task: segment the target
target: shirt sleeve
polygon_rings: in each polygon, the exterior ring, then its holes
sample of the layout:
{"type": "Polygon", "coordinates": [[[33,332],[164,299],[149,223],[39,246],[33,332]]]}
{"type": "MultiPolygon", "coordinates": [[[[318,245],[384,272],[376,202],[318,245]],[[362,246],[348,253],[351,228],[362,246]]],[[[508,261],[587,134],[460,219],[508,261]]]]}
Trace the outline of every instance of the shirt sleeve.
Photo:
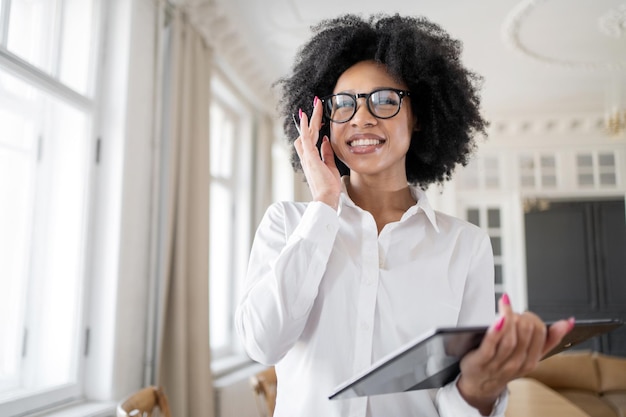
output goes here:
{"type": "Polygon", "coordinates": [[[469,254],[471,260],[469,265],[462,298],[462,302],[457,325],[461,326],[476,325],[490,325],[495,319],[496,313],[494,279],[494,265],[493,254],[490,240],[488,235],[484,231],[479,229],[476,234],[474,248],[471,254],[469,254]]]}
{"type": "MultiPolygon", "coordinates": [[[[461,395],[458,389],[457,384],[458,376],[457,379],[437,391],[436,401],[438,410],[441,417],[482,417],[482,415],[478,410],[467,403],[461,395]]],[[[499,417],[504,417],[508,401],[508,390],[505,390],[498,398],[490,415],[488,416],[499,417]]]]}
{"type": "Polygon", "coordinates": [[[273,364],[279,361],[297,341],[302,332],[318,292],[318,288],[325,271],[339,226],[337,212],[324,203],[311,202],[302,214],[290,203],[276,203],[268,209],[257,230],[251,251],[243,296],[235,313],[235,326],[249,356],[256,361],[266,364],[273,364]]]}

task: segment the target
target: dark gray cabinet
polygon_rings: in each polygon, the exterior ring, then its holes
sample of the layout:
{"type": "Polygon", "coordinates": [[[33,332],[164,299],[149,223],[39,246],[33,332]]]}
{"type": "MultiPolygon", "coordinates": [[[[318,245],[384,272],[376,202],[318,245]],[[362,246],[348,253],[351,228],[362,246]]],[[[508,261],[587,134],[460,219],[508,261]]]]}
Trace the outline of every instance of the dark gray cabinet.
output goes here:
{"type": "MultiPolygon", "coordinates": [[[[620,318],[626,321],[626,218],[624,200],[605,201],[545,201],[530,206],[525,215],[526,247],[529,309],[540,315],[544,320],[554,320],[574,316],[579,320],[597,318],[620,318]]],[[[626,326],[609,334],[595,339],[578,347],[626,357],[626,326]]]]}

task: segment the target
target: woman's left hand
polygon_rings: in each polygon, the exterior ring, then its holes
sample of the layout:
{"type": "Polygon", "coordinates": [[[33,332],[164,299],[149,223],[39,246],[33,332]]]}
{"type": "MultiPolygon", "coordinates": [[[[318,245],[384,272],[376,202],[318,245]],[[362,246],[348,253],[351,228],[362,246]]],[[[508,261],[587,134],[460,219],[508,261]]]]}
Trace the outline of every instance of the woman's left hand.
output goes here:
{"type": "Polygon", "coordinates": [[[459,391],[466,401],[477,409],[484,415],[489,415],[496,400],[507,387],[507,383],[528,373],[534,369],[542,357],[556,346],[573,327],[574,319],[562,320],[555,323],[548,327],[538,316],[530,312],[519,314],[513,312],[510,304],[509,297],[505,294],[499,301],[500,317],[489,329],[479,348],[466,355],[461,362],[461,375],[457,383],[459,391]]]}

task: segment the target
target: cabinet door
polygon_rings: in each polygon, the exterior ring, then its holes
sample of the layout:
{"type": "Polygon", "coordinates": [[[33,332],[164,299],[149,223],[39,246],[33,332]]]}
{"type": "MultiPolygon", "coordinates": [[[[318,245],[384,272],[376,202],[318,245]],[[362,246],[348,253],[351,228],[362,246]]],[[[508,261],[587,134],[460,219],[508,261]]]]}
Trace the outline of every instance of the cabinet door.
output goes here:
{"type": "MultiPolygon", "coordinates": [[[[586,319],[606,317],[619,317],[626,321],[626,221],[624,201],[580,202],[554,202],[544,201],[530,209],[525,216],[528,296],[529,309],[548,321],[573,316],[579,319],[586,319]]],[[[626,356],[626,329],[622,329],[580,347],[626,356]]]]}

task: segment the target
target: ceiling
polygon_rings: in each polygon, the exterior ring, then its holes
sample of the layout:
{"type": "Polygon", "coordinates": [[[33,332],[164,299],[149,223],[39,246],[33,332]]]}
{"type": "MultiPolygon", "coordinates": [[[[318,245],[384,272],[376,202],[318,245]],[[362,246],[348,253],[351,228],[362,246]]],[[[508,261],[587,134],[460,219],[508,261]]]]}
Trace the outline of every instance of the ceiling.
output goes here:
{"type": "Polygon", "coordinates": [[[601,118],[610,95],[618,99],[617,91],[622,90],[622,104],[626,105],[626,0],[403,0],[321,0],[311,1],[277,0],[184,0],[195,24],[219,53],[224,63],[239,80],[245,80],[257,98],[262,99],[270,94],[270,83],[289,72],[293,57],[299,46],[310,37],[310,27],[322,19],[349,12],[367,15],[380,12],[424,16],[439,24],[464,43],[463,58],[466,66],[484,77],[483,109],[489,120],[508,120],[589,115],[601,118]]]}

